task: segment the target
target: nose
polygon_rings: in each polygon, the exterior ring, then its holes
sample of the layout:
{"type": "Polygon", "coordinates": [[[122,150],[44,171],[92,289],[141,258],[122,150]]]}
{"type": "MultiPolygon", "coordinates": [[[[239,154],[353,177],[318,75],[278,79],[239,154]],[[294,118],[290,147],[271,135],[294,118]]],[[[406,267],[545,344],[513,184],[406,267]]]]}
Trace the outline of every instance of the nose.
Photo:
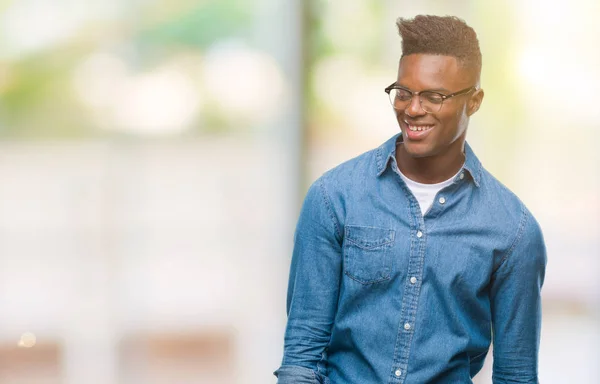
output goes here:
{"type": "Polygon", "coordinates": [[[418,95],[413,95],[413,96],[410,101],[410,102],[405,109],[404,113],[412,117],[425,115],[426,113],[422,108],[420,102],[420,96],[418,95]]]}

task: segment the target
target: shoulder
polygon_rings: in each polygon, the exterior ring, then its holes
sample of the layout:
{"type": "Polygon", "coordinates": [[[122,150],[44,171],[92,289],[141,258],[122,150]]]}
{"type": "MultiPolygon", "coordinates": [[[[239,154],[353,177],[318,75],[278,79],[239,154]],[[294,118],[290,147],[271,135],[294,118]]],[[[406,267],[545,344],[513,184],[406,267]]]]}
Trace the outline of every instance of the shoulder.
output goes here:
{"type": "Polygon", "coordinates": [[[343,162],[325,172],[312,183],[309,191],[318,189],[323,193],[330,195],[346,194],[360,185],[363,185],[367,181],[377,177],[378,169],[379,165],[378,160],[380,149],[375,148],[343,162]]]}
{"type": "Polygon", "coordinates": [[[363,153],[332,168],[327,171],[315,180],[311,185],[307,193],[304,203],[306,210],[310,210],[307,206],[319,206],[322,211],[327,213],[336,225],[336,229],[339,235],[344,224],[349,200],[353,202],[353,197],[372,190],[374,185],[374,181],[378,176],[378,166],[377,159],[379,148],[376,148],[363,153]]]}
{"type": "Polygon", "coordinates": [[[316,180],[314,184],[321,184],[333,191],[340,192],[346,192],[366,183],[374,181],[386,167],[387,163],[394,152],[399,133],[397,133],[375,148],[371,149],[332,168],[327,171],[316,180]]]}
{"type": "Polygon", "coordinates": [[[481,186],[486,196],[488,214],[497,224],[505,227],[507,235],[511,243],[509,248],[500,262],[501,263],[512,255],[519,250],[523,250],[529,259],[533,260],[537,259],[540,264],[545,264],[545,246],[541,227],[532,213],[517,195],[493,176],[486,170],[482,168],[482,181],[481,186]]]}
{"type": "Polygon", "coordinates": [[[352,182],[353,178],[366,178],[376,176],[378,168],[378,161],[380,150],[376,148],[365,152],[351,159],[347,160],[325,172],[321,177],[323,182],[343,185],[348,182],[352,182]]]}
{"type": "Polygon", "coordinates": [[[502,219],[515,226],[523,225],[527,224],[539,227],[531,212],[517,195],[490,173],[486,169],[482,168],[481,173],[481,187],[482,193],[485,197],[485,205],[490,214],[498,219],[502,219]]]}

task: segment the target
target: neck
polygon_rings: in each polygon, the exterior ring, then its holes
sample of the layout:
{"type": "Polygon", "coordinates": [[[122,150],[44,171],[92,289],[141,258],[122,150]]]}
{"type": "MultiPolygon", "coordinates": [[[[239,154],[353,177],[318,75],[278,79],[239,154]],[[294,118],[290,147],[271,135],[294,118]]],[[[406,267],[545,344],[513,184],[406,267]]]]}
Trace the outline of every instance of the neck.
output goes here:
{"type": "Polygon", "coordinates": [[[464,140],[456,140],[452,147],[443,153],[432,156],[424,157],[413,157],[408,154],[404,148],[402,143],[397,143],[396,148],[396,157],[399,169],[405,176],[414,181],[425,184],[433,184],[442,182],[448,180],[457,173],[463,165],[465,160],[464,149],[464,140]]]}

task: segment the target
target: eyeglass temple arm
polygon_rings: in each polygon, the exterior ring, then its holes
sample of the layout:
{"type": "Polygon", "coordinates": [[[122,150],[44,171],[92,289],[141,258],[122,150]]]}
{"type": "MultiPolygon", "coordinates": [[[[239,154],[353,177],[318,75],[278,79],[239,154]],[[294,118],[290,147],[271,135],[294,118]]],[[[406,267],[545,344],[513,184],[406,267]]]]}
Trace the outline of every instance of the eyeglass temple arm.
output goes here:
{"type": "Polygon", "coordinates": [[[384,89],[385,92],[388,93],[391,91],[391,88],[392,90],[395,85],[396,87],[396,83],[395,82],[393,83],[384,89]]]}
{"type": "Polygon", "coordinates": [[[443,99],[445,100],[446,99],[463,94],[465,94],[469,92],[475,90],[476,92],[477,88],[475,86],[471,86],[471,87],[464,89],[454,93],[448,95],[444,95],[443,99]]]}

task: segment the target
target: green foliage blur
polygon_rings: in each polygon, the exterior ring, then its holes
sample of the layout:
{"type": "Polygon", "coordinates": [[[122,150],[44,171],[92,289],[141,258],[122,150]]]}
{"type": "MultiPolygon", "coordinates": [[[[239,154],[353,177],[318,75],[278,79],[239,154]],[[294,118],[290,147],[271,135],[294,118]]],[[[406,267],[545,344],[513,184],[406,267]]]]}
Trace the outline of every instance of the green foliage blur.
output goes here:
{"type": "MultiPolygon", "coordinates": [[[[69,33],[33,49],[20,49],[18,36],[11,41],[11,33],[0,35],[0,139],[39,139],[101,137],[127,135],[121,132],[102,129],[83,105],[73,86],[73,79],[78,68],[87,57],[98,51],[108,53],[123,60],[132,74],[141,73],[165,62],[175,55],[192,54],[199,56],[215,42],[227,38],[244,38],[252,26],[252,5],[250,1],[238,0],[161,0],[157,1],[114,1],[113,7],[116,11],[105,17],[95,17],[94,10],[101,7],[88,6],[88,14],[78,14],[81,20],[69,33]]],[[[33,5],[23,11],[23,5],[15,1],[0,6],[0,20],[6,21],[14,17],[11,6],[23,16],[37,12],[33,5]]],[[[200,115],[190,129],[192,134],[201,133],[207,126],[200,115]]],[[[57,2],[58,14],[69,14],[69,2],[57,2]]],[[[45,25],[39,29],[51,28],[45,25]]],[[[60,23],[60,19],[51,21],[60,23]]]]}
{"type": "MultiPolygon", "coordinates": [[[[66,34],[33,49],[19,49],[14,33],[0,35],[0,139],[35,139],[109,137],[139,137],[139,132],[106,128],[112,123],[108,112],[101,110],[94,112],[85,103],[74,85],[79,69],[89,57],[98,52],[110,54],[123,62],[132,77],[141,76],[179,57],[193,57],[196,63],[188,75],[201,96],[206,94],[201,74],[203,55],[219,42],[235,39],[248,42],[256,25],[257,2],[248,0],[190,0],[124,1],[112,0],[115,11],[104,17],[93,17],[98,7],[90,6],[77,25],[66,34]]],[[[360,68],[360,75],[371,79],[394,76],[401,39],[390,40],[385,37],[395,32],[394,19],[402,14],[402,6],[363,0],[346,3],[321,0],[307,0],[302,3],[305,8],[304,34],[305,60],[305,118],[308,136],[330,135],[346,131],[354,120],[319,94],[318,85],[323,82],[322,67],[331,60],[352,58],[360,68]]],[[[509,144],[515,137],[511,122],[521,117],[522,110],[513,73],[508,69],[516,53],[513,37],[503,32],[513,18],[502,4],[483,2],[453,2],[445,9],[471,14],[481,40],[484,59],[483,87],[495,90],[486,94],[487,126],[486,141],[509,144]]],[[[209,96],[204,98],[205,107],[186,127],[184,135],[224,134],[233,128],[226,107],[216,105],[209,96]]],[[[13,17],[10,7],[17,7],[20,2],[9,2],[0,7],[0,23],[13,17]]],[[[69,14],[69,3],[57,2],[58,14],[69,14]]],[[[382,89],[387,83],[380,83],[382,89]]]]}

